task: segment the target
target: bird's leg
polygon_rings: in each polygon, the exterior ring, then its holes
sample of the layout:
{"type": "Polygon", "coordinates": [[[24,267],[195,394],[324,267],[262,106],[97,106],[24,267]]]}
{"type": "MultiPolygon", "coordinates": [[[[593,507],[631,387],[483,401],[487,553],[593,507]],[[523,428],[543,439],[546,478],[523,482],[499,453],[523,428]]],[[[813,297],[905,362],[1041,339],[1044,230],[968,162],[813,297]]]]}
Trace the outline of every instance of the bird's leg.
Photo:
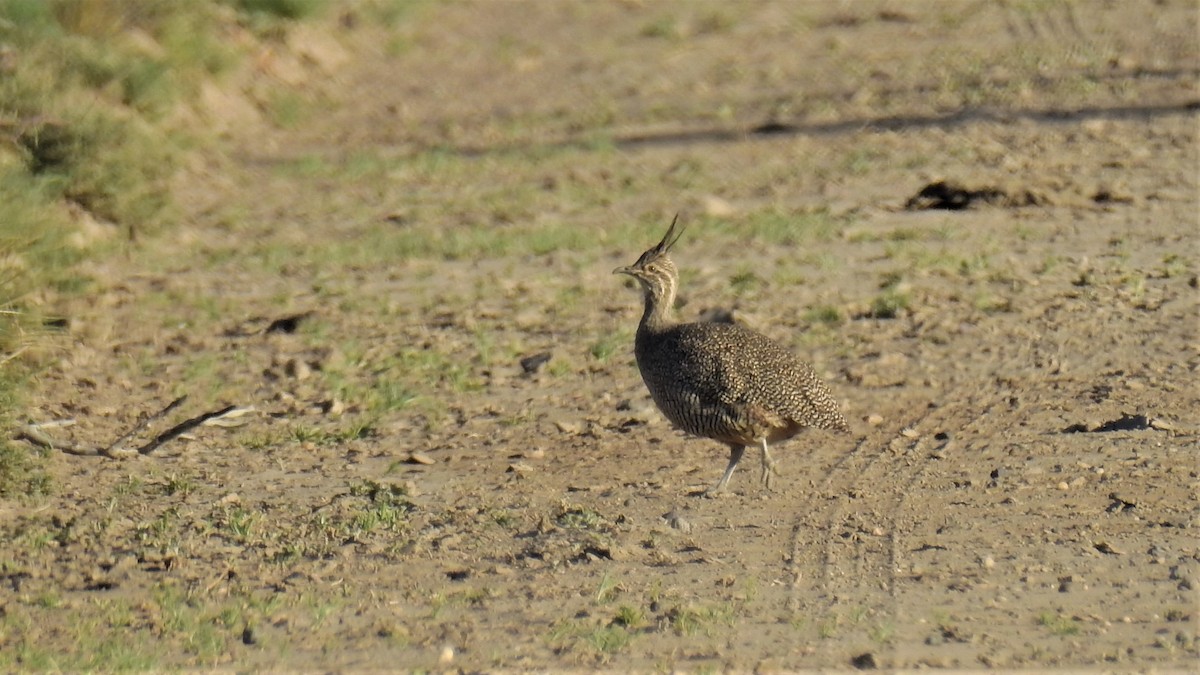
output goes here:
{"type": "Polygon", "coordinates": [[[716,485],[705,492],[705,496],[712,497],[725,491],[727,483],[742,457],[745,450],[745,446],[730,444],[730,459],[724,474],[716,485]]]}
{"type": "Polygon", "coordinates": [[[773,476],[777,473],[775,468],[776,464],[775,460],[771,457],[766,438],[760,439],[762,452],[762,483],[767,490],[771,489],[773,476]]]}

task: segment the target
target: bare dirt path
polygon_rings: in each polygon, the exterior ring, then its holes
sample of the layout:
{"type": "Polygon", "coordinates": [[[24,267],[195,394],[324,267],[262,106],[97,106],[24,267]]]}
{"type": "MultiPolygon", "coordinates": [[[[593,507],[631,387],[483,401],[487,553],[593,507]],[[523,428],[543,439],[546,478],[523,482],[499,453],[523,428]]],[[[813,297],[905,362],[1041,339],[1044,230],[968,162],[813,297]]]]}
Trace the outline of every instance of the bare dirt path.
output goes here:
{"type": "Polygon", "coordinates": [[[1187,669],[1197,662],[1198,422],[1196,12],[1189,2],[1161,2],[1151,12],[1126,3],[553,3],[539,4],[435,3],[416,10],[390,45],[363,43],[368,29],[336,29],[354,59],[304,92],[314,100],[294,128],[239,134],[182,189],[191,217],[179,231],[91,269],[94,294],[63,307],[70,324],[63,364],[46,374],[31,419],[76,419],[70,438],[99,445],[183,393],[185,417],[233,403],[257,410],[232,429],[205,427],[149,456],[126,461],[53,455],[55,494],[39,504],[2,504],[0,664],[24,668],[548,669],[735,670],[954,667],[1187,669]],[[631,360],[639,297],[609,272],[654,242],[677,209],[692,225],[678,247],[684,318],[721,308],[792,346],[826,375],[853,424],[851,436],[806,434],[780,448],[781,485],[767,493],[743,470],[725,500],[694,497],[724,467],[723,447],[676,434],[653,409],[631,360]],[[960,182],[972,207],[945,211],[910,197],[941,179],[960,182]]]}

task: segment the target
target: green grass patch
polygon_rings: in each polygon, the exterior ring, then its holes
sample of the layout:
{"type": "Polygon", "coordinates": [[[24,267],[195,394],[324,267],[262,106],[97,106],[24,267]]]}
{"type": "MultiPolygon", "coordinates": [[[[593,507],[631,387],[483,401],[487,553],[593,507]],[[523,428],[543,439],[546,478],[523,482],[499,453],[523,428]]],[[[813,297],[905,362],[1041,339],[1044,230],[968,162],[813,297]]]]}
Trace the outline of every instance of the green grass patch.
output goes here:
{"type": "Polygon", "coordinates": [[[328,0],[232,0],[231,4],[252,15],[262,15],[272,18],[294,20],[312,17],[322,10],[329,4],[328,0]]]}
{"type": "Polygon", "coordinates": [[[629,330],[622,328],[601,336],[594,341],[589,348],[589,354],[600,363],[605,363],[612,357],[623,352],[632,350],[633,339],[629,330]]]}
{"type": "Polygon", "coordinates": [[[26,446],[5,439],[0,441],[0,498],[38,497],[49,493],[51,489],[51,479],[44,469],[43,456],[26,446]]]}
{"type": "Polygon", "coordinates": [[[614,655],[622,652],[629,646],[635,636],[635,632],[629,627],[615,621],[607,625],[589,625],[575,621],[560,621],[550,631],[549,640],[556,648],[568,651],[576,651],[589,654],[601,662],[606,662],[614,655]]]}
{"type": "Polygon", "coordinates": [[[1062,616],[1052,612],[1047,611],[1039,614],[1037,618],[1037,623],[1042,626],[1048,629],[1052,634],[1060,636],[1067,636],[1074,635],[1080,632],[1080,626],[1077,620],[1071,617],[1062,616]]]}
{"type": "Polygon", "coordinates": [[[880,285],[881,291],[873,300],[867,314],[868,318],[883,319],[893,319],[903,315],[909,309],[911,302],[911,294],[908,286],[899,275],[890,274],[886,276],[880,285]]]}
{"type": "Polygon", "coordinates": [[[843,319],[842,311],[838,307],[830,305],[821,305],[810,309],[805,312],[804,317],[805,321],[814,324],[826,324],[833,325],[841,323],[843,319]]]}
{"type": "MultiPolygon", "coordinates": [[[[45,341],[44,320],[27,299],[42,289],[76,294],[88,286],[72,269],[84,256],[103,254],[115,242],[133,242],[173,223],[178,216],[170,194],[170,181],[186,152],[203,140],[177,111],[196,96],[205,81],[231,69],[250,50],[223,39],[232,17],[218,3],[171,0],[128,2],[109,0],[0,0],[0,43],[5,47],[4,72],[0,80],[0,199],[4,219],[0,235],[0,400],[8,411],[14,409],[37,346],[45,341]]],[[[21,447],[5,446],[0,452],[0,493],[24,490],[29,495],[44,489],[35,457],[21,447]]],[[[232,20],[248,22],[258,14],[291,20],[316,16],[327,0],[238,0],[232,20]]]]}
{"type": "Polygon", "coordinates": [[[596,511],[580,506],[570,506],[564,505],[555,519],[559,526],[570,529],[591,530],[603,529],[606,524],[605,518],[596,511]]]}
{"type": "Polygon", "coordinates": [[[721,628],[734,625],[738,611],[737,607],[732,603],[727,602],[713,605],[699,606],[675,607],[668,612],[668,618],[673,631],[682,636],[692,636],[699,635],[712,636],[717,634],[721,628]]]}

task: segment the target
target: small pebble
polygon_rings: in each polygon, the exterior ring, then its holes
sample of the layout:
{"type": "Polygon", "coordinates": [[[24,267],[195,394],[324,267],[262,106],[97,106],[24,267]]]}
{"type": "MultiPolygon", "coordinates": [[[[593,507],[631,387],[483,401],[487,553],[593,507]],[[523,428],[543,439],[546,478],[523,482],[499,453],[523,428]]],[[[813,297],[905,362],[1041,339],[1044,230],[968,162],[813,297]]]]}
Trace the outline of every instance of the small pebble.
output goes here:
{"type": "Polygon", "coordinates": [[[412,464],[431,465],[437,461],[422,452],[411,452],[407,461],[412,464]]]}
{"type": "Polygon", "coordinates": [[[692,526],[690,522],[678,514],[674,511],[673,511],[664,516],[670,526],[684,534],[689,534],[692,530],[692,526]]]}
{"type": "Polygon", "coordinates": [[[312,376],[312,369],[306,361],[292,358],[286,362],[284,370],[287,375],[301,381],[305,380],[312,376]]]}
{"type": "Polygon", "coordinates": [[[1150,426],[1155,429],[1166,431],[1175,431],[1176,427],[1169,421],[1158,418],[1150,419],[1150,426]]]}
{"type": "Polygon", "coordinates": [[[982,563],[984,568],[991,569],[995,567],[995,559],[989,555],[984,557],[982,563]]]}
{"type": "Polygon", "coordinates": [[[1057,489],[1061,491],[1066,491],[1070,489],[1070,485],[1065,481],[1060,481],[1057,485],[1057,489]]]}
{"type": "Polygon", "coordinates": [[[717,218],[727,218],[736,214],[737,210],[731,203],[717,196],[709,194],[701,197],[702,206],[706,215],[717,218]]]}
{"type": "Polygon", "coordinates": [[[444,646],[441,651],[439,658],[439,665],[447,665],[453,662],[455,655],[454,649],[449,646],[444,646]]]}
{"type": "Polygon", "coordinates": [[[876,413],[871,413],[867,418],[867,423],[871,426],[879,426],[884,422],[884,418],[880,415],[876,413]]]}
{"type": "Polygon", "coordinates": [[[584,427],[583,423],[576,421],[571,421],[559,420],[554,423],[556,427],[560,432],[571,435],[577,435],[583,432],[584,427]]]}

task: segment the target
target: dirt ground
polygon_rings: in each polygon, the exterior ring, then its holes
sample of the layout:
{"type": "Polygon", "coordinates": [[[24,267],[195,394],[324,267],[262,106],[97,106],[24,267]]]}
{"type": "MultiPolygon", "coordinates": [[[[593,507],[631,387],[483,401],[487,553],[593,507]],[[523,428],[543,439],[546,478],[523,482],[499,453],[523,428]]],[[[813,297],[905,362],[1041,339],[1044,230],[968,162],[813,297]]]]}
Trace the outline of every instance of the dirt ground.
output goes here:
{"type": "Polygon", "coordinates": [[[294,122],[278,129],[257,120],[238,92],[215,93],[206,122],[226,126],[219,149],[199,155],[179,186],[186,226],[83,270],[91,280],[85,298],[57,300],[66,322],[61,361],[42,375],[29,421],[75,420],[55,437],[102,447],[183,393],[188,401],[123,445],[134,447],[182,419],[233,404],[254,410],[131,459],[50,454],[54,494],[31,502],[0,502],[0,664],[19,669],[553,670],[722,671],[979,668],[1181,671],[1196,667],[1200,552],[1198,263],[1197,12],[1194,2],[633,3],[449,3],[419,4],[390,37],[343,15],[330,35],[260,64],[262,79],[300,71],[294,122]],[[781,476],[772,492],[760,487],[753,452],[720,500],[697,496],[725,467],[724,447],[675,432],[653,408],[631,357],[641,297],[614,269],[656,242],[677,210],[689,228],[674,253],[682,274],[681,319],[720,309],[790,346],[825,376],[851,422],[852,434],[806,433],[778,447],[781,476]]]}

